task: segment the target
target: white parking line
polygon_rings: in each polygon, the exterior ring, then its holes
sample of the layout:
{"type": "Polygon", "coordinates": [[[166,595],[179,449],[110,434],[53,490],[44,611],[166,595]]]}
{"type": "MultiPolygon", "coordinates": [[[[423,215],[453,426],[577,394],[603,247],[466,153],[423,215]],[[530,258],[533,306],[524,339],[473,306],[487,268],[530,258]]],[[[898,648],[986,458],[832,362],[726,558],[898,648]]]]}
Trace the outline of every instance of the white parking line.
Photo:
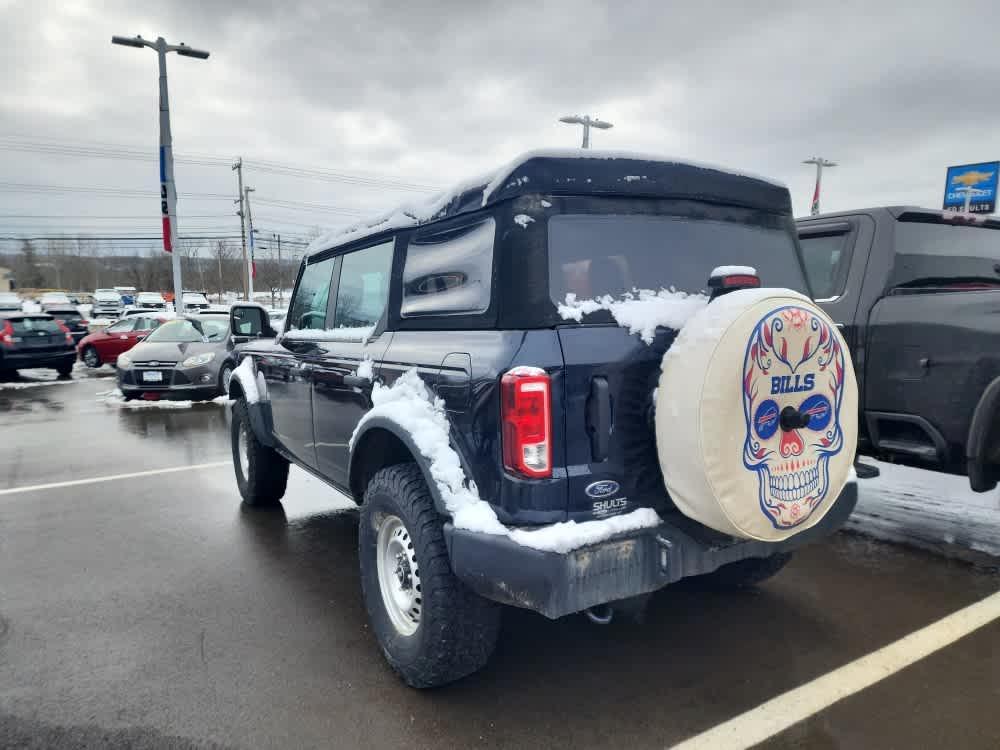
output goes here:
{"type": "Polygon", "coordinates": [[[860,691],[871,686],[1000,618],[1000,591],[850,663],[674,746],[672,750],[692,750],[724,748],[748,748],[776,735],[799,722],[860,691]]]}
{"type": "Polygon", "coordinates": [[[232,460],[220,461],[126,473],[35,485],[16,487],[0,490],[0,496],[5,495],[38,491],[98,483],[156,475],[228,466],[232,465],[232,460]]]}

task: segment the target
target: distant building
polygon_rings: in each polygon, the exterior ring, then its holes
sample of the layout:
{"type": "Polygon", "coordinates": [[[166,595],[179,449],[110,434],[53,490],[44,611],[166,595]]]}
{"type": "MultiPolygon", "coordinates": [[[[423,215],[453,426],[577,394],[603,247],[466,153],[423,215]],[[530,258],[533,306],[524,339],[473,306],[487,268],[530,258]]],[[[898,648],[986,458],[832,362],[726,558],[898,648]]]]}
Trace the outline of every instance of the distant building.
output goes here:
{"type": "Polygon", "coordinates": [[[13,271],[7,268],[0,266],[0,292],[5,292],[12,291],[15,286],[13,271]]]}

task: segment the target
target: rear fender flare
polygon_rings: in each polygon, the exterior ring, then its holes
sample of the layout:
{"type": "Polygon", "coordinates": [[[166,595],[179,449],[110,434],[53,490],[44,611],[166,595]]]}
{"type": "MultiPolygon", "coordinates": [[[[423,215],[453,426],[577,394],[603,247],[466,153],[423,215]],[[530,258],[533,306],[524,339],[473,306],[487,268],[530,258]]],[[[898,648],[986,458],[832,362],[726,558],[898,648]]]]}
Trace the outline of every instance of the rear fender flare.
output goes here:
{"type": "Polygon", "coordinates": [[[1000,413],[1000,377],[993,380],[985,389],[976,407],[970,424],[966,447],[967,470],[971,489],[977,492],[985,492],[993,489],[1000,478],[1000,467],[992,468],[987,464],[990,438],[1000,438],[998,435],[991,435],[991,428],[1000,413]]]}
{"type": "MultiPolygon", "coordinates": [[[[409,454],[409,458],[420,467],[422,473],[437,510],[442,516],[451,517],[437,484],[432,477],[429,460],[419,451],[409,432],[387,417],[374,417],[367,420],[352,438],[348,472],[350,488],[355,500],[360,504],[363,499],[366,476],[364,456],[365,446],[379,433],[388,433],[401,443],[409,454]]],[[[391,460],[381,464],[379,468],[399,462],[391,460]]]]}

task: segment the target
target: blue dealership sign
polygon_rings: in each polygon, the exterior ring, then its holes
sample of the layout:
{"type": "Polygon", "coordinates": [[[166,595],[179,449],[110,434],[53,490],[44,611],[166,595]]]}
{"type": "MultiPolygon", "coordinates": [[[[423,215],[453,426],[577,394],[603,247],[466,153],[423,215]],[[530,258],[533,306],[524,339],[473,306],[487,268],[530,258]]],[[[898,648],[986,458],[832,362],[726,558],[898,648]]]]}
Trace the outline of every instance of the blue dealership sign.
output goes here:
{"type": "Polygon", "coordinates": [[[969,211],[977,213],[994,213],[996,209],[996,197],[998,185],[998,172],[1000,172],[1000,161],[975,164],[952,166],[947,169],[945,193],[943,208],[947,210],[956,211],[964,210],[966,199],[969,193],[969,211]]]}

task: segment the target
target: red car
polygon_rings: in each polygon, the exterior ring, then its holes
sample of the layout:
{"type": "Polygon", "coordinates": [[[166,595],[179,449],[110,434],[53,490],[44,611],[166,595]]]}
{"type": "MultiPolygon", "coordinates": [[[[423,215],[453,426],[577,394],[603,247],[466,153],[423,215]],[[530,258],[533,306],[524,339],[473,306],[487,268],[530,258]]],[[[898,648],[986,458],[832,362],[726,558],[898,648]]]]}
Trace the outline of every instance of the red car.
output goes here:
{"type": "Polygon", "coordinates": [[[82,339],[77,346],[79,357],[88,367],[97,368],[105,364],[115,364],[118,355],[130,349],[169,318],[161,315],[148,315],[137,314],[120,320],[101,331],[89,334],[82,339]]]}

